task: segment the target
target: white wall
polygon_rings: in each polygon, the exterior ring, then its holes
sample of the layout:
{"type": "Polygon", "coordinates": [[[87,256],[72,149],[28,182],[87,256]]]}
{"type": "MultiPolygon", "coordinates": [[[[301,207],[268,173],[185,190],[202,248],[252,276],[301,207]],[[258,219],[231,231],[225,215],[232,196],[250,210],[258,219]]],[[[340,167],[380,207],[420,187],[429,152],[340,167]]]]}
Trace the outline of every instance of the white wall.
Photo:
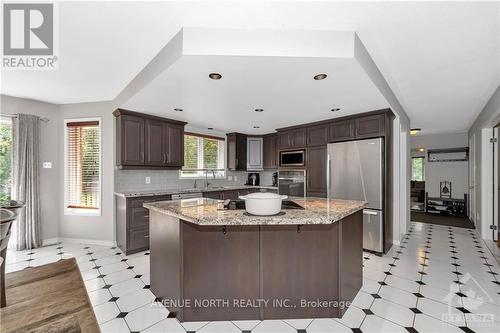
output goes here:
{"type": "MultiPolygon", "coordinates": [[[[425,190],[429,192],[429,196],[435,197],[439,197],[440,193],[440,181],[450,181],[452,184],[452,198],[463,198],[464,194],[468,192],[468,161],[452,162],[428,162],[426,158],[425,163],[425,190]]],[[[434,149],[468,147],[468,137],[467,133],[450,133],[444,134],[426,135],[411,137],[412,156],[422,156],[427,157],[427,149],[434,149]],[[425,148],[425,152],[414,151],[418,148],[425,148]]]]}
{"type": "Polygon", "coordinates": [[[493,175],[491,162],[492,154],[492,144],[488,141],[493,127],[500,122],[500,86],[499,86],[476,119],[469,130],[468,134],[469,138],[475,137],[475,146],[470,148],[475,149],[475,162],[476,166],[475,185],[476,198],[475,203],[476,208],[475,223],[483,239],[492,239],[492,232],[489,228],[489,225],[493,224],[492,218],[493,202],[493,175]]]}
{"type": "Polygon", "coordinates": [[[63,166],[60,162],[58,150],[56,148],[59,141],[60,113],[58,105],[31,100],[0,95],[0,113],[10,114],[25,113],[47,118],[49,122],[40,122],[40,163],[47,162],[52,162],[52,169],[44,169],[40,167],[40,192],[41,218],[42,240],[54,240],[58,235],[59,215],[58,213],[61,207],[60,202],[57,198],[59,197],[60,175],[63,171],[63,166]]]}

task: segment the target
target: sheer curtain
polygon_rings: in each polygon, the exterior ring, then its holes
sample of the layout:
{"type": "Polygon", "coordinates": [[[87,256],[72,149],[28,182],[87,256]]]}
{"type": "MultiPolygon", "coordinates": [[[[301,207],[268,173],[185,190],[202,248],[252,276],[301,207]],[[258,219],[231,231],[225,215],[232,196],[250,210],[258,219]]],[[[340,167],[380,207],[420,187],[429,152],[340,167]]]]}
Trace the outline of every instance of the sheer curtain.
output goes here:
{"type": "Polygon", "coordinates": [[[40,133],[39,124],[40,118],[36,116],[24,114],[19,114],[13,120],[13,176],[12,199],[20,200],[26,203],[25,209],[22,210],[16,222],[13,226],[13,233],[11,239],[17,250],[30,249],[41,245],[40,207],[39,200],[39,149],[40,133]]]}

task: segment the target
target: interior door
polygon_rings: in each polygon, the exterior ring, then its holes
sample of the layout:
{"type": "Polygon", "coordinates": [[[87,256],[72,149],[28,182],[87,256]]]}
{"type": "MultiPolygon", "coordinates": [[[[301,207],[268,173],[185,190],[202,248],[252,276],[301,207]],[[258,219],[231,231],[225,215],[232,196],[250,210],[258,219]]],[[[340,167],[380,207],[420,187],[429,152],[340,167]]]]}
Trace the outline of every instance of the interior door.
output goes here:
{"type": "Polygon", "coordinates": [[[499,212],[500,206],[500,154],[499,150],[500,136],[499,138],[500,130],[500,124],[494,128],[494,189],[495,187],[494,196],[495,196],[494,201],[494,220],[493,224],[497,226],[497,230],[493,232],[493,240],[498,242],[497,243],[500,248],[500,210],[499,212]]]}
{"type": "Polygon", "coordinates": [[[475,225],[475,209],[476,211],[475,204],[475,173],[476,169],[475,162],[475,133],[469,140],[469,207],[468,212],[469,218],[475,225]]]}

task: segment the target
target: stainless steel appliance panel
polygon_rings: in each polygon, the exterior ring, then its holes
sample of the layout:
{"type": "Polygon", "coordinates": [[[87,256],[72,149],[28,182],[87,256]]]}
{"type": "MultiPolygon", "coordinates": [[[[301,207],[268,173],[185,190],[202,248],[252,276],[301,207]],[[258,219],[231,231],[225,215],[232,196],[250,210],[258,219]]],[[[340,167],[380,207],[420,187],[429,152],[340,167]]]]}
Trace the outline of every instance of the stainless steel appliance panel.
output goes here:
{"type": "Polygon", "coordinates": [[[305,197],[306,191],[306,174],[305,170],[278,170],[278,193],[283,195],[287,195],[290,197],[305,197]]]}
{"type": "Polygon", "coordinates": [[[328,197],[333,198],[353,200],[360,200],[368,202],[368,208],[377,209],[383,209],[382,200],[382,171],[383,145],[382,138],[371,139],[329,144],[328,147],[328,186],[328,197]]]}
{"type": "Polygon", "coordinates": [[[378,252],[383,252],[383,212],[376,210],[365,209],[363,212],[363,248],[367,250],[378,252]]]}

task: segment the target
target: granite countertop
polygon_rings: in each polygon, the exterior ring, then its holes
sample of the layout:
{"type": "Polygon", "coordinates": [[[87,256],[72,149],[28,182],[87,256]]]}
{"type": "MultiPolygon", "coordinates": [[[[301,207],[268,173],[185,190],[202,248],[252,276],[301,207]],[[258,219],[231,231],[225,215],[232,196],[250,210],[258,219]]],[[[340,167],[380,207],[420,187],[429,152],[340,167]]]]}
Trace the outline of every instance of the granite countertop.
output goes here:
{"type": "Polygon", "coordinates": [[[144,204],[145,208],[184,220],[199,225],[290,225],[317,224],[329,224],[334,223],[366,207],[367,202],[357,201],[319,198],[308,197],[291,200],[305,208],[304,210],[298,209],[286,209],[284,215],[263,217],[245,215],[245,210],[223,210],[221,201],[207,198],[200,198],[157,202],[144,204]]]}
{"type": "Polygon", "coordinates": [[[135,197],[156,196],[165,195],[180,194],[189,193],[210,192],[214,192],[230,190],[245,189],[256,189],[254,188],[262,189],[277,190],[277,187],[269,186],[261,186],[239,185],[229,185],[225,186],[217,186],[206,188],[193,188],[179,189],[149,190],[127,191],[122,191],[114,192],[115,195],[125,197],[135,197]]]}

